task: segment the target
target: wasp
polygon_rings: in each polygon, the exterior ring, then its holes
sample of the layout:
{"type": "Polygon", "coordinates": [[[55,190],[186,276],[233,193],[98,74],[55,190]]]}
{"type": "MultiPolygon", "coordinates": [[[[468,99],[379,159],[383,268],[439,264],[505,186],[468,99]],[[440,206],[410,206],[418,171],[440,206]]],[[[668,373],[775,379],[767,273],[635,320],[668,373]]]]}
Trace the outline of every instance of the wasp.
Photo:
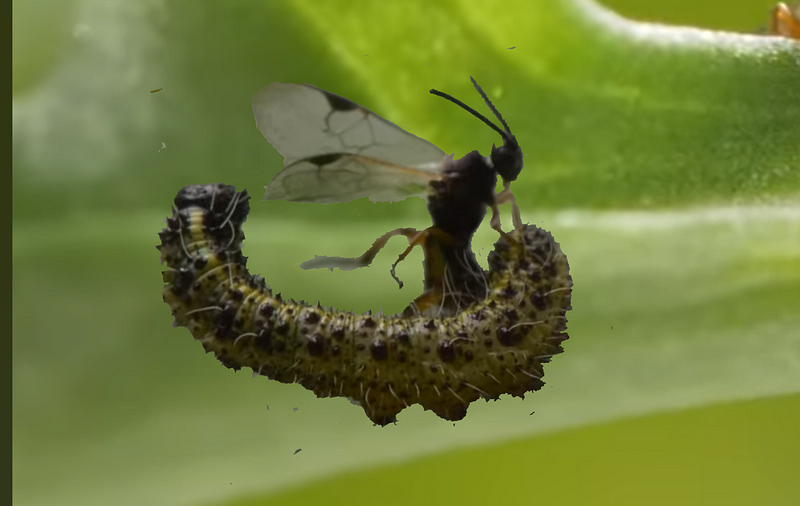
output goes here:
{"type": "Polygon", "coordinates": [[[515,229],[522,229],[519,209],[509,187],[523,169],[523,152],[505,120],[476,81],[471,77],[472,84],[500,123],[502,128],[463,102],[433,88],[429,92],[456,104],[497,132],[504,142],[500,147],[493,145],[489,156],[483,156],[476,150],[456,160],[433,144],[410,133],[350,100],[307,84],[272,83],[253,94],[253,110],[257,127],[276,150],[284,156],[284,168],[268,183],[263,199],[321,203],[346,202],[368,196],[373,202],[402,200],[410,196],[425,197],[433,226],[421,231],[411,228],[399,228],[383,235],[359,258],[347,258],[319,256],[302,264],[303,268],[338,268],[348,270],[369,265],[384,245],[393,237],[403,235],[410,244],[392,266],[391,273],[402,289],[403,284],[395,275],[395,267],[418,245],[424,252],[424,291],[403,314],[452,314],[475,300],[485,297],[489,284],[471,249],[472,237],[490,208],[492,212],[491,227],[507,238],[501,227],[498,205],[510,202],[515,229]],[[504,190],[496,193],[497,175],[502,178],[504,190]]]}

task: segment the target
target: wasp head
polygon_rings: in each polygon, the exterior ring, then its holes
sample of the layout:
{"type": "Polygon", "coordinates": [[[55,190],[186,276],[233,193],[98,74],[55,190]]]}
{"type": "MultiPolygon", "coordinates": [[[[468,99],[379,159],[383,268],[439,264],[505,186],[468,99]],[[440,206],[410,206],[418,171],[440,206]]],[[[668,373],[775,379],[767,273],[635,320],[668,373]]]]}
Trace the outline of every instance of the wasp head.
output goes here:
{"type": "Polygon", "coordinates": [[[523,167],[523,154],[515,136],[509,134],[505,139],[503,145],[498,148],[493,143],[491,154],[491,158],[492,164],[495,170],[501,177],[506,184],[516,180],[523,167]]]}
{"type": "Polygon", "coordinates": [[[523,167],[523,154],[516,139],[505,120],[476,81],[471,77],[472,83],[483,99],[488,107],[502,124],[502,129],[484,116],[459,100],[449,95],[436,90],[429,90],[432,94],[442,97],[458,105],[482,121],[501,135],[504,141],[503,145],[499,148],[493,145],[490,158],[494,169],[502,178],[505,184],[516,180],[523,167]]]}

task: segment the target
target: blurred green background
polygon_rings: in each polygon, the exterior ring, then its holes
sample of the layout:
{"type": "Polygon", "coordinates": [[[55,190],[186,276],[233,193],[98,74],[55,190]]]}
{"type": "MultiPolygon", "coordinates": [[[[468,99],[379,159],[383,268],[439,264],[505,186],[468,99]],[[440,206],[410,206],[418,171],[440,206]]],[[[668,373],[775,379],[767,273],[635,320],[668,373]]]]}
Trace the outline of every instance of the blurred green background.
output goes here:
{"type": "MultiPolygon", "coordinates": [[[[589,1],[336,2],[15,0],[13,4],[13,480],[15,505],[481,504],[544,501],[554,504],[794,504],[800,495],[793,473],[800,467],[800,191],[800,44],[782,39],[631,24],[589,1]],[[407,287],[398,291],[387,269],[404,245],[392,242],[370,268],[352,272],[302,271],[297,265],[317,254],[357,256],[381,233],[399,226],[425,228],[429,219],[422,201],[321,205],[258,201],[264,186],[281,167],[281,158],[256,129],[249,103],[254,92],[272,81],[307,82],[351,99],[459,157],[474,148],[486,154],[498,136],[463,112],[426,92],[434,86],[482,109],[468,79],[472,74],[488,91],[527,153],[526,168],[514,186],[526,220],[552,231],[570,260],[575,285],[566,352],[548,365],[545,389],[527,398],[472,405],[466,419],[453,425],[415,407],[402,412],[397,425],[377,428],[346,399],[318,399],[298,385],[282,385],[220,367],[184,329],[174,329],[162,291],[156,236],[178,189],[190,183],[225,182],[254,194],[244,245],[250,268],[283,295],[356,311],[400,311],[422,288],[419,252],[397,270],[407,287]]],[[[629,18],[752,33],[767,26],[771,1],[608,0],[608,5],[629,18]]],[[[485,225],[476,235],[475,248],[483,263],[495,236],[485,225]]]]}

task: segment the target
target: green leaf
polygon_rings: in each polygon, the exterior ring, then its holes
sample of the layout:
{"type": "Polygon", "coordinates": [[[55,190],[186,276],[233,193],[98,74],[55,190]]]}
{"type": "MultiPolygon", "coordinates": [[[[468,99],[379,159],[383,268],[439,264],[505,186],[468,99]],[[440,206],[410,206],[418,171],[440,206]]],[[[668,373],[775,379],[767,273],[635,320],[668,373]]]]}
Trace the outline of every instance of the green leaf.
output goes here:
{"type": "Polygon", "coordinates": [[[796,495],[796,479],[792,471],[800,464],[800,434],[794,425],[800,412],[800,396],[795,395],[632,419],[593,427],[470,449],[455,450],[405,463],[384,466],[319,481],[273,497],[255,497],[223,503],[229,506],[324,504],[371,505],[379,501],[387,505],[428,504],[510,504],[525,500],[548,504],[710,504],[743,505],[763,503],[779,504],[796,495]],[[782,451],[775,448],[775,433],[782,435],[782,451]]]}
{"type": "MultiPolygon", "coordinates": [[[[652,456],[614,457],[603,466],[641,472],[628,482],[616,475],[591,481],[596,499],[649,480],[640,477],[662,457],[681,468],[680,451],[703,471],[692,478],[729,476],[737,460],[752,459],[751,479],[785,503],[782,470],[796,468],[796,434],[777,421],[796,417],[800,379],[800,142],[800,44],[789,40],[630,23],[584,1],[438,2],[234,2],[114,3],[85,1],[64,23],[88,27],[72,46],[35,49],[36,64],[14,96],[13,427],[15,504],[107,505],[235,503],[246,497],[268,498],[279,490],[344,471],[359,473],[282,499],[299,502],[357,485],[375,502],[430,499],[396,493],[385,479],[395,470],[357,471],[407,459],[401,474],[412,487],[422,472],[433,475],[445,500],[492,502],[472,489],[484,480],[486,491],[521,502],[540,493],[517,488],[523,481],[576,495],[586,455],[615,452],[609,438],[624,449],[659,448],[652,456]],[[256,130],[249,104],[253,92],[272,81],[309,82],[353,100],[458,156],[476,148],[485,154],[498,136],[463,111],[427,93],[433,86],[482,109],[468,76],[483,84],[522,144],[527,166],[514,186],[525,220],[551,230],[570,260],[575,285],[566,352],[547,366],[546,388],[528,398],[473,405],[456,427],[414,407],[402,413],[398,425],[379,429],[345,399],[318,399],[297,385],[284,385],[224,369],[181,329],[171,329],[154,247],[172,198],[183,184],[223,181],[256,194],[281,167],[281,158],[256,130]],[[711,427],[752,445],[720,462],[721,443],[678,446],[696,429],[712,437],[711,427]],[[783,400],[715,408],[714,404],[780,395],[783,400]],[[662,414],[687,407],[703,407],[697,416],[662,414]],[[655,426],[677,427],[674,440],[655,426]],[[516,479],[507,489],[503,470],[516,479]]],[[[399,226],[426,227],[430,222],[421,199],[377,205],[365,201],[326,206],[256,201],[245,229],[249,268],[286,296],[358,311],[399,311],[417,294],[422,276],[418,255],[397,270],[407,287],[398,291],[387,270],[404,245],[392,242],[370,268],[351,272],[302,271],[297,264],[316,255],[359,255],[379,234],[399,226]]],[[[485,226],[475,237],[476,252],[483,260],[497,235],[485,226]]],[[[664,471],[690,499],[700,482],[664,471]]],[[[755,498],[736,473],[740,498],[755,498]]]]}
{"type": "Polygon", "coordinates": [[[795,195],[800,187],[800,49],[796,42],[772,37],[746,36],[688,28],[661,27],[627,21],[587,1],[540,1],[497,4],[475,0],[440,2],[373,3],[355,13],[346,7],[347,0],[322,3],[300,0],[293,2],[356,77],[378,99],[379,109],[420,135],[460,154],[498,140],[490,130],[482,129],[462,111],[445,102],[421,98],[415,83],[421,76],[451,94],[477,104],[467,73],[492,90],[496,106],[506,117],[527,155],[527,169],[516,188],[523,203],[558,207],[666,205],[763,199],[772,196],[795,195]],[[404,17],[406,11],[424,13],[419,16],[404,17]],[[423,122],[426,117],[438,118],[437,122],[423,122]]]}

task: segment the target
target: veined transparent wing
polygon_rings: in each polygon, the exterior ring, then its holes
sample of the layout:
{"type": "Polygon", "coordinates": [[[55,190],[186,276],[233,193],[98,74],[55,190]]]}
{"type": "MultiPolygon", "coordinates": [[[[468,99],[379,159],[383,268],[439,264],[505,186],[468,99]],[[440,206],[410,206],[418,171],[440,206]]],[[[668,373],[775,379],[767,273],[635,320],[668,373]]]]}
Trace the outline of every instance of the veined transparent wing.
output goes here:
{"type": "Polygon", "coordinates": [[[367,196],[373,201],[397,201],[413,195],[426,196],[429,181],[438,177],[442,168],[452,158],[433,144],[410,133],[353,102],[310,85],[274,82],[253,95],[253,111],[258,128],[277,151],[284,156],[284,169],[267,185],[263,200],[282,199],[292,201],[325,203],[344,202],[367,196]]]}

